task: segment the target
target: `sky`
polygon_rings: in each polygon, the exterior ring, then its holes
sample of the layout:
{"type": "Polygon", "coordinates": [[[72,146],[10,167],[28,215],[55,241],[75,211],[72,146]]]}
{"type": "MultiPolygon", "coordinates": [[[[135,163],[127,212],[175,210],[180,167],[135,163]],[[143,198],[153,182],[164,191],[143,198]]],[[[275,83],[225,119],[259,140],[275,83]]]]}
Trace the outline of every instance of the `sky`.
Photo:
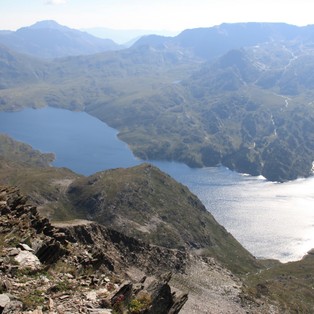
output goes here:
{"type": "Polygon", "coordinates": [[[77,29],[100,27],[116,29],[141,29],[179,31],[190,28],[203,27],[209,27],[223,23],[246,22],[283,22],[300,26],[314,24],[314,0],[308,0],[181,0],[0,0],[0,30],[15,30],[22,27],[31,25],[38,21],[47,20],[54,20],[60,24],[77,29]]]}

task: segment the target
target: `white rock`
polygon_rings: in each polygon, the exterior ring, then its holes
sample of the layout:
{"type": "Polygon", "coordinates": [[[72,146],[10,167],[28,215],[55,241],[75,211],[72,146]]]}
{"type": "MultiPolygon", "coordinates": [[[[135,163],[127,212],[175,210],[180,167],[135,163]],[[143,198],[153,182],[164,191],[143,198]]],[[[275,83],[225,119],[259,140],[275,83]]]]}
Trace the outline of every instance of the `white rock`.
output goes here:
{"type": "Polygon", "coordinates": [[[21,251],[14,259],[23,267],[29,267],[32,269],[37,269],[41,264],[37,256],[32,253],[28,251],[21,251]]]}
{"type": "Polygon", "coordinates": [[[22,243],[20,243],[19,246],[21,249],[26,251],[33,252],[33,249],[31,248],[26,244],[22,243]]]}
{"type": "Polygon", "coordinates": [[[9,250],[8,253],[9,256],[15,256],[19,254],[21,250],[17,248],[13,248],[9,250]]]}
{"type": "Polygon", "coordinates": [[[49,298],[49,308],[51,312],[54,308],[54,303],[53,299],[49,298]]]}
{"type": "Polygon", "coordinates": [[[40,275],[41,282],[44,284],[46,284],[50,282],[50,281],[47,277],[42,275],[41,277],[40,275]]]}
{"type": "Polygon", "coordinates": [[[66,273],[63,275],[70,279],[74,279],[74,276],[73,275],[69,273],[66,273]]]}
{"type": "Polygon", "coordinates": [[[97,301],[97,295],[96,291],[90,291],[85,294],[87,299],[87,300],[94,301],[92,302],[97,301]]]}
{"type": "Polygon", "coordinates": [[[106,294],[109,292],[106,288],[102,288],[97,290],[97,295],[100,295],[98,296],[106,294]]]}
{"type": "Polygon", "coordinates": [[[10,299],[8,295],[6,294],[0,294],[0,309],[4,309],[5,306],[9,303],[10,303],[10,299]]]}

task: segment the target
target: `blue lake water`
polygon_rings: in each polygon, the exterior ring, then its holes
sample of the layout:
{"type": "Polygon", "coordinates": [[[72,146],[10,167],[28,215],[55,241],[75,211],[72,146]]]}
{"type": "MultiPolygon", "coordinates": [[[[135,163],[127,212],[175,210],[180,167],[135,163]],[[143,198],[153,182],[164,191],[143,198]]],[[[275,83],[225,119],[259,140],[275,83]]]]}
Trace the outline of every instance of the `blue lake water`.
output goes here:
{"type": "MultiPolygon", "coordinates": [[[[262,178],[238,174],[223,167],[211,168],[193,169],[183,164],[172,162],[150,161],[180,182],[188,186],[201,200],[216,219],[220,223],[230,232],[253,254],[258,257],[275,258],[285,262],[300,259],[309,250],[314,247],[314,177],[307,179],[302,179],[282,184],[269,182],[262,178]]],[[[134,157],[126,144],[118,140],[116,131],[97,119],[81,112],[71,112],[66,110],[50,108],[46,108],[39,110],[27,109],[16,113],[0,112],[0,132],[5,133],[16,139],[27,143],[44,152],[53,152],[57,155],[53,165],[59,167],[67,167],[79,173],[87,175],[103,170],[112,168],[133,166],[143,162],[134,157]]]]}

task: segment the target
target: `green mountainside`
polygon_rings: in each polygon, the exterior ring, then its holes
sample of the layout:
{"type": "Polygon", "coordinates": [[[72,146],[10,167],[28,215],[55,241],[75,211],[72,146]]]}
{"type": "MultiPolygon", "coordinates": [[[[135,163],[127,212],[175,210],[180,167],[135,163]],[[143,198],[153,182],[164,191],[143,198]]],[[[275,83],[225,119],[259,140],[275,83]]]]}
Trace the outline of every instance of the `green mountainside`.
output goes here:
{"type": "MultiPolygon", "coordinates": [[[[269,44],[265,47],[230,51],[215,63],[207,65],[184,83],[191,93],[198,101],[199,105],[194,106],[194,111],[198,113],[207,137],[207,147],[202,147],[200,151],[203,164],[210,166],[221,164],[241,172],[245,172],[255,175],[261,174],[270,180],[279,181],[291,180],[311,174],[313,157],[313,127],[314,117],[312,101],[312,88],[306,78],[305,72],[310,71],[313,57],[301,55],[295,57],[293,50],[283,49],[269,44]],[[266,49],[276,55],[271,61],[266,60],[266,49]],[[292,96],[291,85],[288,93],[287,83],[292,84],[296,80],[294,89],[298,91],[292,96]],[[297,78],[291,79],[294,73],[301,73],[297,78]]],[[[272,57],[268,52],[267,57],[272,57]]]]}
{"type": "Polygon", "coordinates": [[[33,149],[31,146],[14,140],[5,135],[0,134],[0,178],[1,184],[16,186],[31,199],[33,203],[39,206],[39,210],[43,210],[44,214],[49,217],[52,215],[61,219],[68,219],[78,215],[72,212],[67,205],[67,201],[64,196],[64,192],[69,184],[79,176],[68,169],[51,167],[50,164],[54,159],[54,153],[45,154],[33,149]]]}
{"type": "Polygon", "coordinates": [[[135,155],[143,159],[158,159],[180,161],[194,167],[224,165],[234,170],[255,175],[262,175],[270,180],[281,182],[311,175],[314,157],[313,134],[313,68],[314,60],[312,27],[299,28],[283,24],[271,24],[250,23],[246,24],[228,24],[214,29],[198,29],[185,32],[174,38],[154,38],[152,43],[145,38],[129,49],[87,56],[69,57],[49,62],[36,64],[23,57],[23,63],[15,58],[13,63],[14,53],[2,53],[3,62],[21,69],[22,80],[4,68],[0,92],[1,110],[17,110],[24,107],[41,107],[46,105],[87,112],[119,130],[119,138],[129,144],[135,155]],[[191,46],[199,45],[202,38],[212,44],[215,37],[220,38],[216,43],[222,50],[208,62],[199,54],[191,53],[191,46]],[[244,29],[246,36],[236,45],[236,39],[244,29]],[[190,33],[197,35],[194,42],[190,33]],[[238,47],[239,45],[254,45],[249,47],[238,47]],[[32,64],[26,70],[24,64],[32,64]],[[224,37],[220,31],[225,30],[224,37]]]}
{"type": "Polygon", "coordinates": [[[142,239],[150,243],[170,248],[189,249],[195,250],[202,254],[216,257],[219,261],[235,271],[248,270],[257,266],[256,262],[224,228],[220,226],[196,196],[192,194],[189,190],[155,167],[147,164],[125,169],[114,169],[76,180],[69,186],[67,194],[72,204],[77,211],[84,213],[86,218],[96,221],[108,227],[114,228],[128,235],[142,239]]]}
{"type": "Polygon", "coordinates": [[[48,167],[55,157],[53,153],[47,153],[45,154],[33,149],[30,145],[15,141],[8,136],[0,133],[0,156],[13,162],[18,162],[28,166],[41,167],[48,167]]]}
{"type": "Polygon", "coordinates": [[[255,258],[244,249],[223,227],[219,225],[196,196],[191,193],[186,187],[178,183],[170,177],[151,165],[145,164],[136,167],[125,169],[115,169],[98,173],[84,178],[66,169],[39,165],[33,152],[25,150],[22,154],[14,148],[25,145],[0,136],[0,148],[3,142],[10,143],[13,148],[7,149],[6,155],[0,155],[0,183],[18,186],[22,192],[30,196],[33,202],[41,206],[40,211],[46,216],[59,220],[78,218],[88,219],[150,243],[170,248],[191,249],[203,254],[215,257],[228,267],[238,272],[249,271],[258,267],[255,258]],[[26,158],[24,154],[29,156],[28,165],[22,161],[26,158]]]}
{"type": "Polygon", "coordinates": [[[284,264],[268,265],[267,269],[259,273],[249,275],[245,281],[246,287],[244,291],[261,300],[268,298],[270,299],[272,303],[276,303],[280,305],[281,313],[312,313],[314,308],[313,299],[314,301],[314,253],[312,249],[302,260],[284,264]]]}
{"type": "MultiPolygon", "coordinates": [[[[41,61],[16,52],[0,44],[0,90],[2,90],[21,85],[34,84],[38,83],[45,78],[44,77],[45,63],[41,61]]],[[[4,100],[2,100],[1,104],[4,105],[4,100]]]]}

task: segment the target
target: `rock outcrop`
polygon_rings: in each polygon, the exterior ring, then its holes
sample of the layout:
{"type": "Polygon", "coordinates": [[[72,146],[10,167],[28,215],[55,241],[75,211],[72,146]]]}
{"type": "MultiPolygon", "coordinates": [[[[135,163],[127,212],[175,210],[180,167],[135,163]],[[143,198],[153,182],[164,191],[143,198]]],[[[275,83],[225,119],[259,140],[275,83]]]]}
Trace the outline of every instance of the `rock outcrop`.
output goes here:
{"type": "Polygon", "coordinates": [[[21,195],[17,189],[9,187],[0,187],[0,275],[0,313],[113,313],[178,313],[187,300],[187,295],[176,296],[169,286],[170,275],[158,279],[162,272],[170,271],[184,272],[189,255],[185,252],[149,245],[94,223],[85,222],[67,226],[53,226],[48,219],[41,218],[35,207],[27,203],[26,198],[21,195]],[[143,278],[137,282],[131,277],[134,272],[149,275],[149,279],[143,278]]]}

